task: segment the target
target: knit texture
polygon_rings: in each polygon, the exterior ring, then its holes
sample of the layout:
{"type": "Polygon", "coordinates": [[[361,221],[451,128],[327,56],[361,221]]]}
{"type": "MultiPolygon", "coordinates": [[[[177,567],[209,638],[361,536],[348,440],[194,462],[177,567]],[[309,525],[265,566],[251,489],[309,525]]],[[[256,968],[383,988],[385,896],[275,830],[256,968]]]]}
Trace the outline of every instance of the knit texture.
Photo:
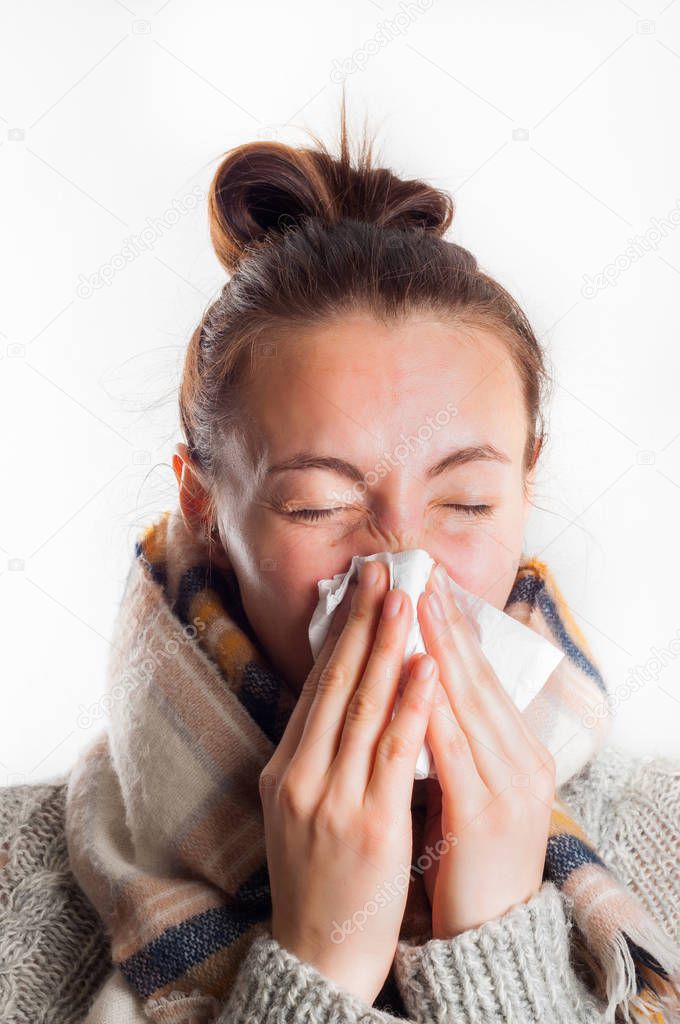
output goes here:
{"type": "MultiPolygon", "coordinates": [[[[243,611],[236,575],[216,568],[203,541],[188,531],[178,508],[149,524],[138,541],[114,631],[107,695],[109,726],[83,753],[70,775],[66,806],[67,841],[73,873],[108,927],[114,963],[156,1022],[212,1024],[253,939],[270,929],[271,907],[258,776],[281,736],[296,699],[268,661],[243,611]]],[[[610,1021],[620,1002],[639,1020],[648,1020],[648,1008],[660,1009],[654,994],[679,996],[669,982],[669,971],[680,971],[680,956],[643,905],[604,862],[591,839],[565,802],[554,800],[543,874],[572,901],[573,916],[589,959],[594,987],[607,995],[610,1021]]],[[[595,755],[608,731],[606,687],[597,665],[546,564],[531,558],[520,566],[504,611],[564,651],[564,656],[541,691],[523,712],[524,721],[555,757],[558,783],[563,782],[595,755]]],[[[420,871],[412,870],[400,938],[429,939],[431,914],[420,871]]],[[[413,804],[414,849],[420,849],[425,808],[413,804]]],[[[394,978],[380,996],[391,1001],[394,978]]]]}
{"type": "MultiPolygon", "coordinates": [[[[592,998],[587,982],[587,969],[570,955],[571,909],[563,894],[547,881],[532,899],[511,909],[501,917],[451,939],[432,939],[418,946],[401,939],[395,955],[395,976],[402,1003],[380,1010],[361,1003],[283,948],[267,933],[255,939],[243,960],[228,1001],[220,1006],[219,1024],[385,1024],[404,1019],[417,1024],[567,1024],[603,1024],[603,1004],[592,998]]],[[[0,788],[0,1021],[7,1024],[141,1024],[149,1021],[142,1003],[112,965],[104,929],[68,867],[63,819],[66,778],[51,783],[0,788]],[[105,977],[110,991],[122,993],[119,1002],[101,1000],[99,1009],[87,1010],[105,977]]],[[[680,947],[680,759],[636,757],[616,747],[609,746],[560,788],[607,862],[633,888],[675,945],[680,947]]]]}
{"type": "Polygon", "coordinates": [[[565,1024],[584,1016],[595,1004],[585,998],[569,963],[569,932],[572,924],[566,917],[566,907],[553,883],[545,882],[539,898],[513,908],[500,918],[487,922],[485,927],[460,934],[458,941],[432,940],[423,948],[401,942],[398,951],[400,977],[409,1011],[416,1021],[485,1020],[525,1021],[553,1019],[565,1024]]]}
{"type": "Polygon", "coordinates": [[[69,863],[64,825],[65,784],[14,785],[0,790],[0,1021],[5,1024],[68,1024],[81,1020],[92,997],[103,983],[111,968],[110,947],[99,916],[75,881],[69,863]]]}
{"type": "MultiPolygon", "coordinates": [[[[237,574],[216,567],[203,540],[188,530],[178,508],[150,523],[139,536],[114,630],[107,695],[110,728],[91,743],[71,772],[66,805],[67,842],[74,875],[112,935],[112,960],[156,1022],[212,1024],[252,941],[270,928],[271,908],[258,777],[283,732],[297,697],[268,661],[242,605],[237,574]]],[[[606,865],[580,822],[558,798],[553,803],[543,876],[569,897],[590,961],[594,986],[608,998],[609,1021],[623,1001],[638,1020],[646,1021],[649,1008],[658,1009],[655,993],[679,996],[669,982],[669,972],[680,972],[680,955],[634,895],[606,865]]],[[[504,611],[560,648],[565,655],[541,691],[521,715],[554,756],[558,782],[565,781],[595,755],[608,730],[606,687],[587,643],[545,563],[530,558],[520,565],[504,611]]],[[[413,868],[399,938],[430,938],[431,914],[421,872],[413,868]]],[[[425,808],[412,803],[415,850],[421,850],[425,808]]],[[[392,976],[380,998],[392,999],[395,986],[392,976]]]]}

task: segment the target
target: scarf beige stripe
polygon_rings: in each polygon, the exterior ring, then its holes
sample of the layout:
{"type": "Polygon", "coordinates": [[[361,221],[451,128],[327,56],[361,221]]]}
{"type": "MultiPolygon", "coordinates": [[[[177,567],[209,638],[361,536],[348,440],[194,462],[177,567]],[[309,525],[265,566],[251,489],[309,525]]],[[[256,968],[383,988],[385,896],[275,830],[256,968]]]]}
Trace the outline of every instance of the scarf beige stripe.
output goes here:
{"type": "MultiPolygon", "coordinates": [[[[116,620],[105,695],[100,704],[107,726],[77,760],[69,776],[66,815],[67,840],[74,874],[105,923],[111,937],[112,958],[152,1020],[182,1024],[214,1021],[231,989],[236,972],[254,936],[269,930],[271,912],[258,777],[281,735],[296,699],[265,659],[240,603],[235,576],[210,568],[207,550],[188,534],[178,510],[163,513],[139,538],[116,620]]],[[[624,1002],[635,1021],[665,1022],[655,991],[678,1009],[679,953],[634,895],[606,867],[565,805],[555,800],[543,877],[553,879],[573,902],[573,913],[584,955],[612,1012],[624,1002]]],[[[556,758],[558,788],[602,749],[610,728],[606,689],[587,644],[545,564],[533,558],[521,565],[505,611],[562,648],[566,656],[524,713],[528,724],[556,758]]],[[[431,938],[430,908],[420,872],[412,871],[400,938],[431,938]]],[[[415,850],[421,849],[424,821],[422,790],[415,784],[412,805],[415,850]]]]}

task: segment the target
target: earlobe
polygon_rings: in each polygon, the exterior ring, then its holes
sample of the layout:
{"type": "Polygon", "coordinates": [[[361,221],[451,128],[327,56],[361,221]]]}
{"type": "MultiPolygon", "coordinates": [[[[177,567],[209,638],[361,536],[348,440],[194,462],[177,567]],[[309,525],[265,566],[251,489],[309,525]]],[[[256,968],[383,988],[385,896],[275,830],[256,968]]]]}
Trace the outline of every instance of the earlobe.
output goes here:
{"type": "Polygon", "coordinates": [[[186,527],[195,537],[203,540],[209,546],[209,555],[211,562],[226,571],[230,571],[232,567],[229,556],[223,544],[216,523],[210,530],[208,526],[211,505],[209,492],[204,486],[192,463],[186,444],[178,444],[172,458],[173,469],[178,483],[179,493],[179,508],[186,527]]]}

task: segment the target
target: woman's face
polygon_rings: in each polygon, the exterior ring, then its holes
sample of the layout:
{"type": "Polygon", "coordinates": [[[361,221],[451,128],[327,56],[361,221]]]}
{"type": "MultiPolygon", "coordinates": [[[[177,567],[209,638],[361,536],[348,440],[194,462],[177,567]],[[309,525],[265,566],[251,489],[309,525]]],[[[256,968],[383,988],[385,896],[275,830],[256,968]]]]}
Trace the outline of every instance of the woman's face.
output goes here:
{"type": "Polygon", "coordinates": [[[226,450],[224,494],[218,496],[220,530],[227,543],[226,557],[235,570],[246,615],[272,663],[297,694],[314,663],[306,632],[318,599],[317,581],[347,571],[353,556],[423,547],[463,587],[502,609],[515,579],[531,497],[531,477],[524,495],[522,461],[528,424],[519,379],[503,340],[481,329],[453,327],[428,316],[415,316],[389,327],[359,313],[323,327],[308,328],[262,347],[246,386],[246,430],[248,451],[226,450]]]}

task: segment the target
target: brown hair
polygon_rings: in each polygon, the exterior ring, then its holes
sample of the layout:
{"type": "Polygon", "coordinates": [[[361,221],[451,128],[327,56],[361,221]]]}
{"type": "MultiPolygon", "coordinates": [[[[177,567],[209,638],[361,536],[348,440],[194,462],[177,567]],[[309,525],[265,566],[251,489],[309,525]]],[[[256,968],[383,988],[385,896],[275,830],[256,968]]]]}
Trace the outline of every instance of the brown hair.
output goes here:
{"type": "Polygon", "coordinates": [[[503,337],[521,381],[529,425],[523,463],[525,472],[534,464],[546,438],[541,406],[548,378],[540,345],[524,313],[506,289],[480,269],[474,256],[465,248],[443,238],[453,219],[454,203],[448,194],[418,180],[402,180],[385,168],[373,166],[372,144],[365,136],[354,163],[350,155],[343,94],[341,111],[340,152],[336,158],[314,134],[315,148],[297,148],[274,141],[256,141],[239,146],[226,153],[213,178],[209,193],[210,234],[217,257],[231,276],[216,299],[205,312],[188,345],[179,397],[180,417],[189,453],[211,496],[210,523],[216,522],[215,493],[221,472],[215,426],[233,435],[243,431],[241,398],[244,366],[258,350],[266,356],[272,338],[292,326],[328,323],[344,313],[365,312],[382,322],[424,310],[460,326],[490,328],[503,337]]]}

